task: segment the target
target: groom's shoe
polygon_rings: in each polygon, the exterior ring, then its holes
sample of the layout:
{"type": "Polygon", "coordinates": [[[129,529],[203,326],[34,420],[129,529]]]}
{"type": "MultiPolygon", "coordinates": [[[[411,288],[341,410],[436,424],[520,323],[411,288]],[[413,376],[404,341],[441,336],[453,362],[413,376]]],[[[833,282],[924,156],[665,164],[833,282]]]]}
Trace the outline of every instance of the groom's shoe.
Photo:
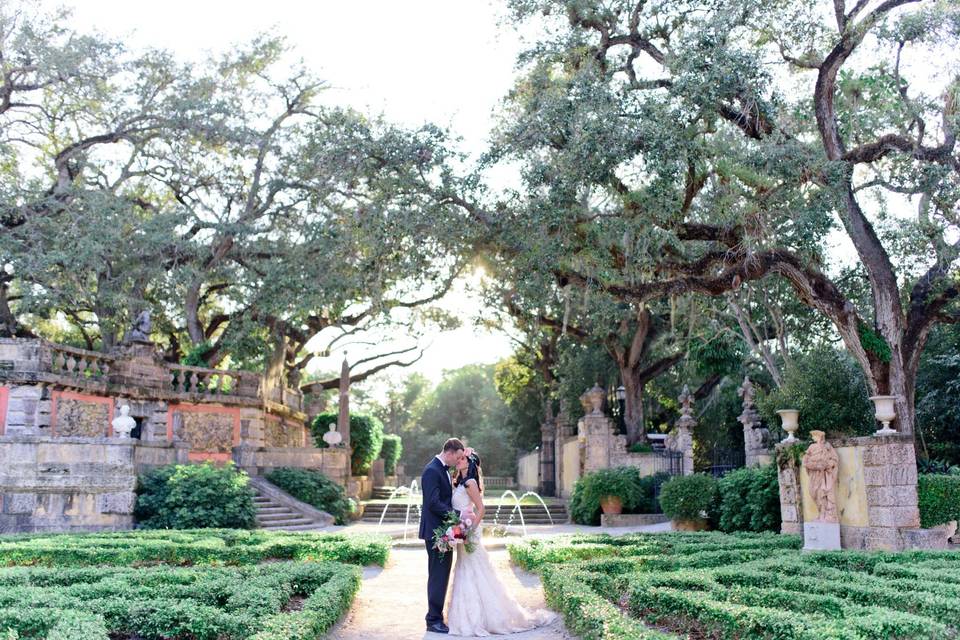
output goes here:
{"type": "Polygon", "coordinates": [[[426,630],[434,633],[445,634],[449,633],[449,629],[447,625],[442,622],[438,622],[427,626],[426,630]]]}

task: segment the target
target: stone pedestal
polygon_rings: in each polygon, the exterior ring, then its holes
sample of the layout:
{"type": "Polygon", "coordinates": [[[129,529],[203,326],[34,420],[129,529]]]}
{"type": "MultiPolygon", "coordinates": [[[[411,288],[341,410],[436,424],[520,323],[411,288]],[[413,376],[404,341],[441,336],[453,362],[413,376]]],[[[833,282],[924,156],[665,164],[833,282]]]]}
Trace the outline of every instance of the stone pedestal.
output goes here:
{"type": "Polygon", "coordinates": [[[112,385],[133,389],[163,389],[170,383],[170,374],[157,352],[156,345],[151,342],[136,341],[123,344],[116,348],[112,354],[116,357],[114,366],[109,375],[109,380],[112,385]]]}
{"type": "MultiPolygon", "coordinates": [[[[839,458],[836,502],[842,548],[866,550],[902,550],[916,547],[925,535],[910,531],[919,529],[919,515],[917,489],[917,473],[913,441],[910,436],[896,435],[839,438],[830,441],[839,458]]],[[[796,468],[792,460],[783,460],[779,476],[782,524],[782,533],[800,533],[805,522],[813,522],[818,514],[808,491],[808,478],[805,470],[796,468]]],[[[779,445],[778,450],[783,458],[789,445],[779,445]]]]}
{"type": "Polygon", "coordinates": [[[611,448],[614,436],[612,421],[606,416],[601,413],[597,414],[592,413],[584,416],[579,425],[580,430],[579,436],[584,445],[583,472],[588,473],[602,469],[609,468],[611,463],[611,448]]]}
{"type": "Polygon", "coordinates": [[[371,468],[372,486],[377,487],[384,486],[386,477],[385,470],[385,460],[379,459],[374,461],[371,468]]]}
{"type": "Polygon", "coordinates": [[[839,523],[817,522],[805,522],[803,526],[804,536],[804,543],[803,550],[808,551],[816,551],[837,550],[841,550],[841,542],[840,527],[839,523]]]}

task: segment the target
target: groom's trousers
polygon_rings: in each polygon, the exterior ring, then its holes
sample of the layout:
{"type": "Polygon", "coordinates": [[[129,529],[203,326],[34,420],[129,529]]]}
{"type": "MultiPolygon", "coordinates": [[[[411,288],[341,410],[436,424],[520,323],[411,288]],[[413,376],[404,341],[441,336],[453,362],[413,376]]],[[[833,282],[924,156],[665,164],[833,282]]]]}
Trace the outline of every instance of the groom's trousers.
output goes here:
{"type": "Polygon", "coordinates": [[[427,584],[428,604],[428,612],[426,616],[426,622],[428,626],[438,623],[443,623],[443,611],[453,559],[453,551],[448,551],[441,560],[439,552],[432,548],[432,540],[425,540],[428,557],[428,580],[427,584]]]}

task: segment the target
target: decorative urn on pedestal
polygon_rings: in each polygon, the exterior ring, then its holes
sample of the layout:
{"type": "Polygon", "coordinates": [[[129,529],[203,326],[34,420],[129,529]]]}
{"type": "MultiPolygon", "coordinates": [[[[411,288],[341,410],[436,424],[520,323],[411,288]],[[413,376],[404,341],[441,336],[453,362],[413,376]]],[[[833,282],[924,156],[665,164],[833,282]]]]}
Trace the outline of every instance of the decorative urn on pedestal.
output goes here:
{"type": "Polygon", "coordinates": [[[897,433],[895,429],[890,428],[890,424],[896,417],[895,406],[894,404],[899,396],[880,395],[869,397],[875,404],[875,419],[882,424],[882,428],[874,433],[878,436],[892,435],[897,433]]]}
{"type": "Polygon", "coordinates": [[[783,443],[790,443],[798,441],[795,434],[798,429],[798,422],[799,410],[793,409],[782,409],[775,412],[781,417],[783,429],[787,432],[787,437],[782,440],[783,443]]]}
{"type": "Polygon", "coordinates": [[[597,384],[586,392],[587,401],[589,402],[591,415],[603,415],[603,405],[606,395],[605,390],[597,384]]]}

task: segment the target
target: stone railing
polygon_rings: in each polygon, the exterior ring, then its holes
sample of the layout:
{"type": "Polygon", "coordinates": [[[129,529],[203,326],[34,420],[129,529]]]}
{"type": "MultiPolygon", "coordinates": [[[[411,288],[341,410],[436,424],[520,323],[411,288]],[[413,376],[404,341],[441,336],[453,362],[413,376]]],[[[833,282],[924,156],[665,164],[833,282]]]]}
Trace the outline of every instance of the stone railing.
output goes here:
{"type": "Polygon", "coordinates": [[[167,368],[170,374],[169,381],[169,389],[175,393],[196,393],[208,395],[257,398],[260,375],[252,372],[212,369],[182,365],[168,364],[167,368]]]}
{"type": "Polygon", "coordinates": [[[106,381],[110,372],[114,365],[115,359],[113,355],[52,343],[44,343],[49,352],[49,372],[57,376],[73,379],[79,382],[90,381],[106,381]]]}

